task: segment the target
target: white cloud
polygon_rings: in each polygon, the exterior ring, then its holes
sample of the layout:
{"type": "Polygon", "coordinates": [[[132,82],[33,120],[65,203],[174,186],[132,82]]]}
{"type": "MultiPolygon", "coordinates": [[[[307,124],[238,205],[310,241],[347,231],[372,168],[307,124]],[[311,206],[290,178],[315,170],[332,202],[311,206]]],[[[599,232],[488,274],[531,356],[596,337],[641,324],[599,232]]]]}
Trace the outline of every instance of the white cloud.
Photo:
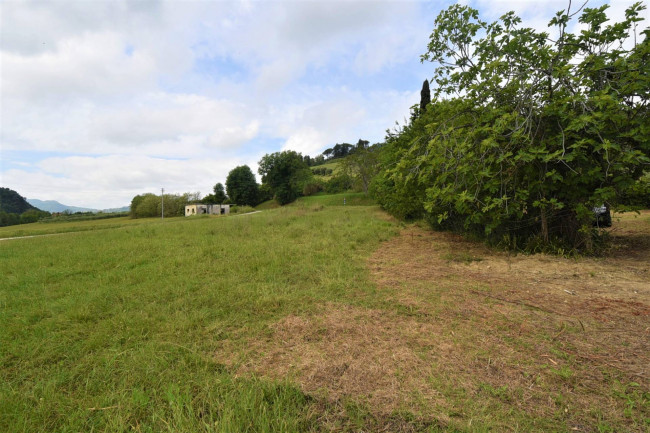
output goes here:
{"type": "MultiPolygon", "coordinates": [[[[483,19],[495,20],[508,11],[513,11],[525,21],[521,24],[527,27],[531,27],[541,31],[547,31],[549,22],[556,12],[564,10],[569,6],[568,0],[549,0],[542,2],[535,0],[475,0],[468,2],[474,7],[478,9],[483,19]]],[[[585,6],[585,8],[596,8],[601,6],[606,3],[610,5],[606,13],[612,22],[621,21],[625,18],[624,10],[639,0],[613,0],[609,1],[599,0],[590,0],[585,6]]],[[[574,1],[571,5],[571,14],[576,13],[583,5],[585,1],[574,1]]],[[[640,15],[646,19],[645,28],[649,24],[647,21],[650,17],[647,9],[640,15]]],[[[573,30],[579,27],[577,19],[580,14],[579,12],[571,25],[573,30]]]]}
{"type": "Polygon", "coordinates": [[[300,106],[299,110],[283,110],[279,107],[273,110],[278,113],[285,111],[285,115],[276,117],[275,122],[282,136],[288,136],[283,148],[304,152],[313,156],[336,143],[348,142],[355,143],[359,139],[366,139],[375,142],[382,140],[386,129],[392,127],[395,121],[402,121],[409,113],[409,108],[419,100],[419,90],[411,92],[377,91],[367,93],[342,88],[338,89],[325,89],[319,102],[300,106]]]}
{"type": "Polygon", "coordinates": [[[324,131],[320,129],[316,129],[310,126],[306,126],[299,129],[292,133],[281,150],[293,150],[303,154],[304,155],[317,155],[331,142],[324,131]]]}
{"type": "Polygon", "coordinates": [[[75,103],[58,110],[49,105],[38,107],[25,106],[17,110],[3,110],[3,145],[8,150],[40,150],[96,154],[121,153],[162,155],[177,157],[190,157],[213,152],[220,149],[233,149],[254,138],[259,131],[259,123],[245,105],[227,100],[217,100],[198,95],[180,94],[153,93],[138,95],[124,102],[97,106],[91,103],[75,103]]]}
{"type": "Polygon", "coordinates": [[[202,22],[206,39],[201,49],[201,55],[231,59],[248,67],[256,79],[257,91],[264,93],[276,92],[302,75],[311,68],[340,67],[358,75],[378,73],[383,67],[408,58],[416,58],[426,40],[428,29],[424,18],[419,16],[419,5],[412,2],[355,1],[315,2],[259,2],[234,14],[228,20],[206,18],[202,22]]]}
{"type": "Polygon", "coordinates": [[[118,34],[108,32],[87,34],[57,42],[55,50],[28,56],[3,51],[1,57],[3,76],[3,97],[28,100],[34,103],[47,99],[59,102],[64,98],[72,98],[91,99],[95,97],[110,97],[116,94],[129,93],[140,89],[153,88],[154,60],[147,54],[137,50],[129,55],[124,51],[128,43],[118,34]]]}
{"type": "MultiPolygon", "coordinates": [[[[338,142],[355,142],[360,138],[381,141],[385,130],[409,115],[409,107],[418,102],[421,81],[432,74],[432,65],[418,66],[417,60],[425,48],[437,10],[449,4],[448,0],[437,5],[407,1],[290,1],[264,2],[236,1],[202,2],[99,0],[90,2],[70,1],[13,1],[0,3],[0,68],[2,183],[31,198],[56,199],[67,204],[94,207],[108,207],[126,205],[133,195],[164,187],[172,192],[201,191],[206,193],[236,165],[247,164],[254,170],[261,155],[288,148],[313,155],[338,142]],[[11,161],[4,156],[19,153],[21,157],[11,161]]],[[[566,6],[565,1],[538,2],[477,0],[471,3],[492,20],[512,8],[525,18],[524,25],[545,26],[554,11],[566,6]]],[[[625,2],[612,2],[612,12],[621,16],[625,2]]]]}
{"type": "Polygon", "coordinates": [[[100,157],[62,157],[48,158],[40,162],[36,172],[17,169],[8,170],[3,176],[3,184],[18,191],[27,198],[53,199],[69,205],[79,205],[101,209],[127,205],[133,196],[147,192],[158,193],[163,186],[168,193],[180,193],[201,191],[205,194],[211,191],[215,183],[224,181],[229,170],[248,161],[237,158],[174,160],[141,156],[108,155],[100,157]]]}

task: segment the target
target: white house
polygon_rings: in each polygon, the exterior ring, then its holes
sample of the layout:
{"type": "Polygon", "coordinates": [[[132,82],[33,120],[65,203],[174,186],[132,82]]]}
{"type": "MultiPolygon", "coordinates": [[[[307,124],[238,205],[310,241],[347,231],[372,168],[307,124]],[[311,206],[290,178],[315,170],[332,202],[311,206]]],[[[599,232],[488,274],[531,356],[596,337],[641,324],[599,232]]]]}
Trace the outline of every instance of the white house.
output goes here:
{"type": "Polygon", "coordinates": [[[230,210],[230,205],[226,204],[191,204],[185,206],[185,216],[199,215],[203,214],[216,215],[222,215],[229,214],[230,210]]]}

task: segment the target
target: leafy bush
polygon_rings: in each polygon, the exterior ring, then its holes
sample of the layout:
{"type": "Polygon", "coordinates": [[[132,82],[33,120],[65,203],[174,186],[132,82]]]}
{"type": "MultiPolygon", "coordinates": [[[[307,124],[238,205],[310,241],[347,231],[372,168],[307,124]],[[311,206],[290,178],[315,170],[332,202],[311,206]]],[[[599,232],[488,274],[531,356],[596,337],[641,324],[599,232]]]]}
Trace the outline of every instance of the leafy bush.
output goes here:
{"type": "Polygon", "coordinates": [[[319,181],[314,181],[305,185],[303,189],[303,196],[309,196],[315,194],[324,190],[324,186],[323,182],[319,181]]]}
{"type": "Polygon", "coordinates": [[[50,216],[50,212],[43,211],[36,209],[31,209],[24,212],[20,215],[20,223],[23,224],[29,223],[36,222],[42,219],[50,216]]]}
{"type": "Polygon", "coordinates": [[[621,201],[625,205],[637,208],[642,208],[646,209],[650,208],[650,172],[647,172],[635,182],[626,190],[623,192],[621,201]]]}
{"type": "Polygon", "coordinates": [[[352,188],[354,180],[348,174],[342,173],[335,176],[330,179],[325,183],[324,188],[325,192],[332,194],[341,193],[349,190],[352,188]]]}
{"type": "Polygon", "coordinates": [[[0,211],[0,226],[7,226],[20,224],[20,216],[19,214],[0,211]]]}

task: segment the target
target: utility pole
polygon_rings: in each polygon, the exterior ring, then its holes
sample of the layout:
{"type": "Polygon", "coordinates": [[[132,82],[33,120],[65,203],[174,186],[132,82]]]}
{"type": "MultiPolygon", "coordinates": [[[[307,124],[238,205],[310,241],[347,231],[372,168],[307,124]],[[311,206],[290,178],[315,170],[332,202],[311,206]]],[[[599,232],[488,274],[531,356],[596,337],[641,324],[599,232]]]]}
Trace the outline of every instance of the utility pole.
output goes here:
{"type": "Polygon", "coordinates": [[[164,188],[161,188],[161,219],[164,219],[164,188]]]}

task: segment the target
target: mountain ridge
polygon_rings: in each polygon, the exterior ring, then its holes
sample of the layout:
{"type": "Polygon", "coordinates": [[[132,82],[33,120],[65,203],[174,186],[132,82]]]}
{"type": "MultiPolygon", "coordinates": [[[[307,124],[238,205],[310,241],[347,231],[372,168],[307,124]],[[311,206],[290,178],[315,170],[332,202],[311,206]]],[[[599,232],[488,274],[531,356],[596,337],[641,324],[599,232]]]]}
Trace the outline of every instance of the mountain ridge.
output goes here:
{"type": "Polygon", "coordinates": [[[101,212],[108,213],[129,211],[129,206],[126,206],[119,208],[102,209],[102,210],[91,208],[72,206],[63,204],[55,200],[43,200],[31,198],[26,199],[28,203],[37,208],[50,212],[63,212],[67,211],[72,213],[81,212],[95,212],[93,213],[101,212]]]}

